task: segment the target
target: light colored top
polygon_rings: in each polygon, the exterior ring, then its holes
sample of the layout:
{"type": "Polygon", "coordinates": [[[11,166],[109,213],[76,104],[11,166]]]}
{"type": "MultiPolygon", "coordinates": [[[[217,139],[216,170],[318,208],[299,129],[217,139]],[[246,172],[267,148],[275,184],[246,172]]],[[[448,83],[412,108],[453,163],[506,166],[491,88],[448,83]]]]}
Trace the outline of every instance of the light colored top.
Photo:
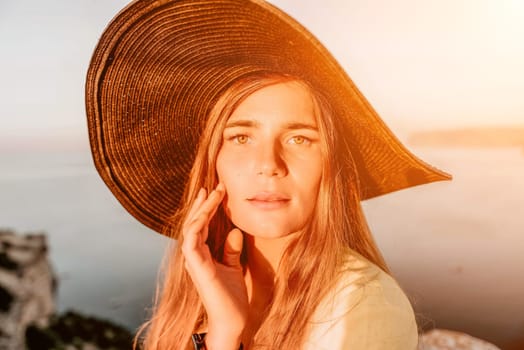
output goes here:
{"type": "Polygon", "coordinates": [[[417,349],[418,337],[417,326],[411,304],[395,280],[377,266],[356,252],[351,250],[342,276],[333,291],[326,296],[315,312],[309,336],[304,346],[304,350],[412,350],[417,349]]]}

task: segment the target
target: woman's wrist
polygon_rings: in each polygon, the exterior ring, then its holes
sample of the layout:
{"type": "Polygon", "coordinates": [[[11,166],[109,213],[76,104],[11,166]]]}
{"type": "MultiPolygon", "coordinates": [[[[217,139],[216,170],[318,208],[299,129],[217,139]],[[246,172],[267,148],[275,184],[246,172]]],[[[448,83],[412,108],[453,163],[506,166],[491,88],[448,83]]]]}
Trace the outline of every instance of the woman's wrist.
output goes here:
{"type": "Polygon", "coordinates": [[[243,350],[243,345],[241,341],[240,337],[221,336],[205,333],[192,334],[192,339],[194,346],[195,350],[243,350]]]}
{"type": "Polygon", "coordinates": [[[235,335],[237,334],[228,334],[224,332],[217,332],[209,331],[205,337],[206,350],[238,350],[242,348],[241,341],[241,334],[235,335]]]}

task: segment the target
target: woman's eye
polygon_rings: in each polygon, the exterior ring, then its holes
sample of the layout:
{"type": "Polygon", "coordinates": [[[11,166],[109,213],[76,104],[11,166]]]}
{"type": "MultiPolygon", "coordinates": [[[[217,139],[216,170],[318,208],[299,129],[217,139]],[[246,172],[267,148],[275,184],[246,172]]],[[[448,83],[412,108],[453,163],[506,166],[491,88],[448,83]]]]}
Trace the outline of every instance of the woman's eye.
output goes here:
{"type": "Polygon", "coordinates": [[[289,142],[295,144],[299,145],[303,144],[307,144],[311,141],[309,139],[303,136],[294,136],[290,138],[289,142]]]}
{"type": "Polygon", "coordinates": [[[236,135],[232,137],[233,141],[238,144],[245,144],[247,143],[249,139],[247,135],[236,135]]]}

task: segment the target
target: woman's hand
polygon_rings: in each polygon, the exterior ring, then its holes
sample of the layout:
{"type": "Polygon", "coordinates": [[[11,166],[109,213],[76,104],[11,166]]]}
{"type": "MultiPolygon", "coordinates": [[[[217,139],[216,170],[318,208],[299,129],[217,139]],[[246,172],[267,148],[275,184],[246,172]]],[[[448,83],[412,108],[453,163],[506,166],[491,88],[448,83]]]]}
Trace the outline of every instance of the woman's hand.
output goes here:
{"type": "Polygon", "coordinates": [[[208,318],[208,332],[206,336],[206,345],[209,350],[222,349],[230,349],[237,350],[240,344],[240,339],[248,318],[248,298],[240,258],[243,238],[240,230],[234,229],[228,234],[224,249],[224,257],[221,263],[214,260],[206,243],[208,235],[208,224],[225,196],[225,188],[223,184],[219,184],[206,198],[206,191],[201,189],[190,210],[183,226],[183,243],[181,248],[185,258],[185,266],[197,290],[205,308],[208,318]]]}

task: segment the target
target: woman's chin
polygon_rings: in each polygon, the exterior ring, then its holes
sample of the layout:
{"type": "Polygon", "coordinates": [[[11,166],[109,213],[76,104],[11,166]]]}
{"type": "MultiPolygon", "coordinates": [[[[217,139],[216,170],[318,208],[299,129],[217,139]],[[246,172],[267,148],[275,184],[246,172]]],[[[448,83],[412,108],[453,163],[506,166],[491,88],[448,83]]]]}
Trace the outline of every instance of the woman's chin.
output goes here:
{"type": "Polygon", "coordinates": [[[295,234],[299,229],[292,229],[283,227],[279,225],[256,225],[258,226],[250,225],[235,225],[245,233],[255,238],[260,239],[268,239],[266,240],[274,239],[278,239],[291,236],[295,234]]]}

